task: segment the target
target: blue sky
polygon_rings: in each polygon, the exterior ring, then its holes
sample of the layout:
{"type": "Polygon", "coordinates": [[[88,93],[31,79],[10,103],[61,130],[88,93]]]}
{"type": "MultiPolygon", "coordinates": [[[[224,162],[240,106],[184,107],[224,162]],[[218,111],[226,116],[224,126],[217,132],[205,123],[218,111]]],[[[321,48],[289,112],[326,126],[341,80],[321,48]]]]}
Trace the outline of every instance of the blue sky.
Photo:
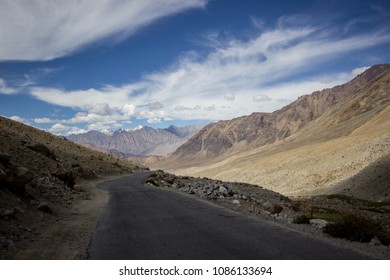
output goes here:
{"type": "Polygon", "coordinates": [[[170,125],[203,124],[222,119],[230,119],[257,111],[271,112],[294,101],[299,96],[347,82],[371,65],[390,62],[390,1],[329,1],[191,0],[136,0],[118,1],[98,0],[90,1],[0,0],[0,114],[57,134],[81,133],[89,130],[130,129],[139,126],[166,127],[170,125]]]}

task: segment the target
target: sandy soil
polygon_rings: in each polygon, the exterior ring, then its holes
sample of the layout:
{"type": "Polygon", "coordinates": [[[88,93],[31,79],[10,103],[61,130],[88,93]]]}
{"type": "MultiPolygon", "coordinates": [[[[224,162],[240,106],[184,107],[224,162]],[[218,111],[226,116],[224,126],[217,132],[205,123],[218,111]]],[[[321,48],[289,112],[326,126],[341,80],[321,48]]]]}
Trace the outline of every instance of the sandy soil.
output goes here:
{"type": "Polygon", "coordinates": [[[101,182],[115,178],[119,176],[113,176],[97,180],[84,182],[76,186],[79,195],[75,199],[70,207],[61,209],[61,211],[45,217],[46,221],[40,225],[39,234],[32,238],[21,244],[22,248],[12,257],[15,259],[59,259],[66,260],[85,259],[87,249],[91,236],[95,229],[101,212],[108,200],[108,193],[95,187],[101,182]]]}

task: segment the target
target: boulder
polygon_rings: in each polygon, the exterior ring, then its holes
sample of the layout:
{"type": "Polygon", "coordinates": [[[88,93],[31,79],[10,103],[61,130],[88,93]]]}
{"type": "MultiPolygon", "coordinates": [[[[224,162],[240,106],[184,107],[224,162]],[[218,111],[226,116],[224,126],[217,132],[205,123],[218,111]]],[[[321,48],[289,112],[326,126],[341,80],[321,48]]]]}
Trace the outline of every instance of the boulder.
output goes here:
{"type": "Polygon", "coordinates": [[[273,204],[271,202],[267,201],[265,203],[264,202],[262,206],[264,209],[265,210],[269,212],[272,213],[273,209],[274,211],[273,204]]]}
{"type": "Polygon", "coordinates": [[[57,178],[66,184],[69,188],[73,189],[75,184],[76,184],[75,181],[74,175],[72,172],[68,172],[64,171],[66,172],[56,172],[52,173],[52,177],[53,176],[57,178]]]}
{"type": "Polygon", "coordinates": [[[266,201],[262,206],[264,209],[265,210],[271,213],[271,214],[275,214],[279,213],[283,211],[283,207],[280,205],[275,203],[269,202],[271,201],[266,201]]]}
{"type": "Polygon", "coordinates": [[[30,205],[34,206],[39,205],[39,202],[34,200],[30,200],[30,205]]]}
{"type": "Polygon", "coordinates": [[[4,153],[0,153],[0,163],[6,165],[8,165],[10,163],[11,157],[9,154],[4,153]]]}
{"type": "Polygon", "coordinates": [[[15,169],[10,172],[10,174],[7,174],[6,183],[11,189],[12,190],[18,192],[24,192],[25,188],[24,188],[26,184],[30,183],[33,179],[33,175],[30,171],[30,170],[24,167],[16,167],[15,169]]]}
{"type": "Polygon", "coordinates": [[[220,186],[218,190],[218,191],[221,195],[226,196],[228,195],[228,191],[227,190],[224,186],[220,186]]]}
{"type": "Polygon", "coordinates": [[[76,167],[73,168],[77,170],[77,176],[87,180],[96,179],[97,177],[96,173],[94,171],[87,168],[84,168],[80,166],[76,167]]]}
{"type": "Polygon", "coordinates": [[[310,221],[309,221],[311,225],[319,229],[322,229],[326,227],[328,223],[326,220],[320,219],[310,219],[310,221]]]}
{"type": "Polygon", "coordinates": [[[37,152],[51,159],[56,160],[56,157],[52,151],[47,147],[43,144],[39,143],[35,143],[33,144],[27,145],[28,148],[37,152]]]}
{"type": "Polygon", "coordinates": [[[43,202],[42,202],[38,205],[37,209],[43,212],[48,213],[52,213],[52,210],[48,204],[49,203],[43,202]]]}
{"type": "Polygon", "coordinates": [[[381,246],[382,244],[378,237],[376,236],[374,236],[370,242],[372,245],[377,246],[381,246]]]}
{"type": "Polygon", "coordinates": [[[7,210],[2,210],[4,211],[0,212],[0,216],[5,219],[15,218],[16,211],[13,209],[5,209],[7,210]]]}

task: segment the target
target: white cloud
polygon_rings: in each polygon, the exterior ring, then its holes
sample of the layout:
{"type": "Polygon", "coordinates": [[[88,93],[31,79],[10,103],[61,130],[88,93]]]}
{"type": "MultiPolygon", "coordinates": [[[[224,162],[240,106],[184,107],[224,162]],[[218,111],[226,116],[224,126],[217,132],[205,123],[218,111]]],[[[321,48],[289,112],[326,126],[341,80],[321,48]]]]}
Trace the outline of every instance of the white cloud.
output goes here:
{"type": "Polygon", "coordinates": [[[0,12],[0,60],[49,60],[67,55],[93,42],[115,36],[117,41],[131,35],[144,26],[149,24],[162,17],[168,16],[192,8],[203,8],[208,0],[166,0],[162,1],[150,0],[64,0],[37,0],[28,2],[21,0],[2,0],[0,12]]]}
{"type": "Polygon", "coordinates": [[[109,106],[107,103],[103,103],[105,104],[99,104],[95,106],[95,107],[90,110],[90,113],[95,114],[101,116],[108,116],[113,115],[114,112],[113,111],[109,106]]]}
{"type": "Polygon", "coordinates": [[[103,131],[109,130],[112,127],[108,124],[102,123],[92,123],[87,125],[88,130],[103,131]]]}
{"type": "Polygon", "coordinates": [[[161,118],[155,117],[151,118],[150,118],[146,121],[149,123],[153,124],[160,123],[161,122],[161,118]]]}
{"type": "Polygon", "coordinates": [[[70,130],[70,127],[64,125],[59,123],[52,125],[49,129],[50,132],[55,133],[66,131],[70,130]]]}
{"type": "Polygon", "coordinates": [[[210,105],[212,106],[205,107],[204,110],[209,111],[215,111],[216,110],[216,106],[214,105],[210,105]]]}
{"type": "Polygon", "coordinates": [[[233,93],[227,93],[224,95],[224,99],[225,98],[228,100],[235,100],[235,94],[233,93]]]}
{"type": "Polygon", "coordinates": [[[253,17],[254,16],[250,17],[251,24],[256,28],[262,30],[264,29],[266,25],[265,21],[259,18],[253,17]]]}
{"type": "Polygon", "coordinates": [[[135,113],[135,108],[136,108],[134,104],[128,103],[127,103],[123,105],[121,111],[123,114],[130,117],[134,115],[135,113]]]}
{"type": "Polygon", "coordinates": [[[153,101],[155,102],[152,102],[147,105],[148,109],[148,110],[152,111],[161,109],[165,106],[164,105],[157,101],[153,101]]]}
{"type": "Polygon", "coordinates": [[[44,117],[46,118],[37,118],[33,119],[34,122],[40,124],[54,123],[57,121],[44,117]]]}
{"type": "Polygon", "coordinates": [[[167,119],[208,119],[229,119],[259,110],[259,102],[262,102],[262,111],[271,112],[302,95],[347,82],[366,67],[358,68],[350,72],[316,74],[325,62],[338,59],[344,55],[375,46],[390,43],[390,34],[384,31],[372,32],[350,36],[337,34],[337,30],[326,30],[322,27],[297,25],[293,26],[294,18],[283,18],[275,28],[263,31],[249,40],[227,39],[218,43],[218,36],[212,36],[213,49],[207,56],[196,55],[192,52],[182,56],[180,60],[163,71],[146,74],[137,82],[116,87],[109,86],[93,89],[70,91],[51,88],[35,87],[31,88],[31,94],[41,100],[57,105],[75,108],[84,111],[66,122],[81,123],[79,122],[98,123],[107,126],[116,124],[134,117],[148,120],[152,123],[167,119]],[[109,108],[110,112],[102,110],[109,115],[96,114],[99,110],[109,108]]]}
{"type": "Polygon", "coordinates": [[[17,89],[10,87],[8,87],[6,82],[5,80],[0,78],[0,94],[10,95],[13,94],[17,93],[18,91],[17,89]]]}
{"type": "Polygon", "coordinates": [[[12,116],[10,117],[9,118],[9,119],[19,122],[29,125],[32,123],[28,120],[19,116],[12,116]]]}
{"type": "Polygon", "coordinates": [[[37,124],[48,124],[53,123],[54,125],[48,130],[54,133],[65,132],[68,134],[77,133],[74,131],[82,131],[78,126],[71,126],[74,125],[82,125],[86,126],[90,130],[96,130],[100,131],[123,126],[123,124],[127,124],[131,123],[129,114],[130,113],[131,104],[125,104],[124,109],[112,108],[107,104],[99,104],[94,107],[88,112],[77,112],[74,117],[67,119],[34,118],[36,119],[32,120],[37,124]]]}
{"type": "Polygon", "coordinates": [[[66,135],[75,134],[79,134],[86,133],[87,131],[87,130],[74,126],[75,127],[70,127],[70,128],[66,133],[66,135]]]}
{"type": "Polygon", "coordinates": [[[253,96],[253,101],[258,102],[264,102],[271,101],[272,99],[265,95],[256,95],[258,96],[253,96]]]}
{"type": "Polygon", "coordinates": [[[352,70],[351,74],[352,78],[362,73],[371,67],[359,67],[361,68],[356,68],[352,70]]]}
{"type": "Polygon", "coordinates": [[[87,131],[87,130],[80,128],[76,126],[70,126],[64,125],[60,123],[56,123],[49,128],[48,131],[54,134],[61,135],[79,134],[88,132],[87,131]]]}
{"type": "MultiPolygon", "coordinates": [[[[23,89],[27,89],[31,86],[35,85],[39,79],[43,77],[52,73],[57,72],[62,70],[62,68],[38,68],[32,70],[27,73],[23,74],[23,78],[15,79],[13,79],[10,83],[5,80],[1,78],[0,79],[0,94],[9,95],[20,93],[23,89]]],[[[1,33],[0,36],[1,38],[1,33]]],[[[1,45],[0,48],[1,50],[1,45]]]]}

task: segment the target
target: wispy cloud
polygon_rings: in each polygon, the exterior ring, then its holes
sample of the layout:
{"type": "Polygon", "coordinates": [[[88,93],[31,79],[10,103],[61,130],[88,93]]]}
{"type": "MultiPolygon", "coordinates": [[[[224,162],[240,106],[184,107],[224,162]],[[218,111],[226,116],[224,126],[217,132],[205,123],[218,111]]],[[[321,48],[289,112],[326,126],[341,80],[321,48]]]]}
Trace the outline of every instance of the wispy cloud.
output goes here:
{"type": "Polygon", "coordinates": [[[346,82],[367,68],[352,69],[348,72],[311,75],[312,71],[317,69],[327,61],[337,59],[347,54],[377,46],[390,43],[390,32],[384,29],[361,34],[347,35],[333,29],[329,30],[311,25],[302,26],[302,20],[295,27],[293,18],[280,20],[275,28],[261,31],[258,35],[246,41],[232,38],[218,41],[218,36],[211,36],[212,50],[205,56],[191,52],[182,56],[178,62],[163,71],[146,74],[137,82],[117,87],[108,85],[101,88],[71,91],[53,88],[31,87],[31,94],[37,98],[46,102],[83,111],[72,119],[59,122],[79,123],[83,120],[88,123],[94,122],[107,125],[129,120],[133,117],[147,119],[151,124],[166,119],[208,119],[227,119],[257,111],[273,111],[292,101],[301,95],[346,82]],[[97,110],[112,113],[104,116],[97,114],[97,110]]]}
{"type": "Polygon", "coordinates": [[[7,81],[0,77],[0,94],[10,95],[12,94],[16,94],[22,91],[22,90],[38,84],[39,80],[44,77],[51,74],[56,73],[62,70],[62,67],[56,68],[52,68],[47,67],[43,68],[36,68],[24,74],[22,78],[15,78],[7,81]]]}
{"type": "Polygon", "coordinates": [[[23,124],[31,125],[31,121],[27,119],[23,118],[19,116],[13,115],[15,116],[8,116],[0,115],[2,116],[18,122],[25,123],[23,124]]]}
{"type": "Polygon", "coordinates": [[[10,95],[13,94],[17,93],[19,91],[15,88],[11,87],[10,88],[7,84],[5,80],[0,78],[0,94],[10,95]]]}
{"type": "Polygon", "coordinates": [[[201,8],[205,6],[208,0],[166,0],[162,1],[148,0],[70,0],[66,1],[58,0],[47,1],[43,0],[26,1],[20,0],[2,0],[0,14],[0,60],[49,60],[70,54],[89,44],[115,35],[116,41],[131,35],[139,29],[162,17],[167,16],[192,8],[201,8]]]}

